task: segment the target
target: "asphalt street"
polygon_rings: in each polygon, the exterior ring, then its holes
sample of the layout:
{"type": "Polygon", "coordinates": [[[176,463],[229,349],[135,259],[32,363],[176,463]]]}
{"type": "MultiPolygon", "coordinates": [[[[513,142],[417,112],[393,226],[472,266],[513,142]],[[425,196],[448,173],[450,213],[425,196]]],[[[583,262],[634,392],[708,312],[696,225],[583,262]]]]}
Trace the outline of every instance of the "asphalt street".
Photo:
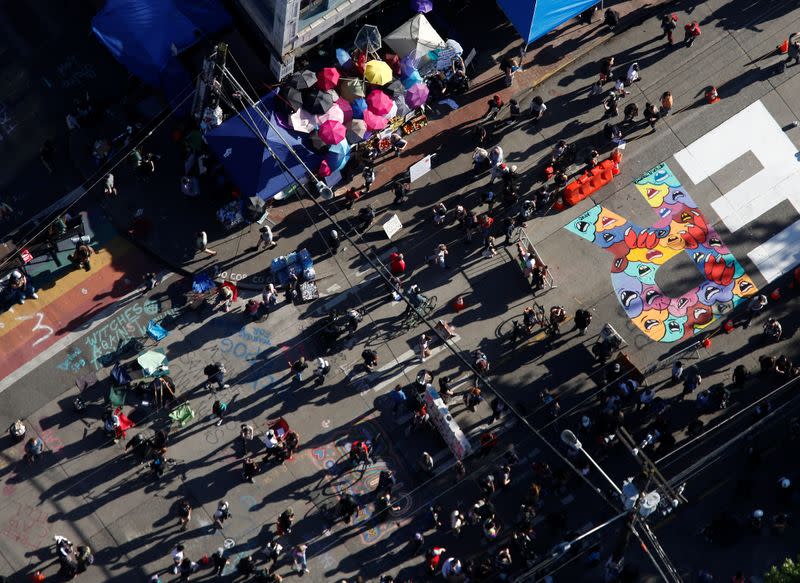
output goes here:
{"type": "MultiPolygon", "coordinates": [[[[454,129],[452,144],[441,149],[434,170],[415,185],[411,201],[399,212],[405,229],[390,243],[374,229],[359,244],[373,245],[382,261],[395,249],[406,254],[407,279],[438,299],[431,320],[446,319],[457,333],[446,345],[438,339],[423,362],[416,346],[423,328],[399,326],[403,305],[393,301],[379,279],[349,244],[321,265],[323,297],[308,305],[282,304],[262,322],[249,322],[241,307],[248,293],[232,312],[196,312],[182,308],[190,281],[170,273],[146,296],[126,289],[110,313],[97,315],[71,332],[63,344],[40,352],[2,392],[2,423],[21,415],[46,443],[48,453],[34,466],[23,465],[21,446],[6,441],[1,455],[0,552],[8,572],[21,577],[41,567],[54,574],[52,535],[59,534],[93,546],[98,560],[82,581],[140,581],[171,566],[170,550],[180,541],[194,560],[225,546],[232,562],[263,547],[280,512],[292,506],[298,522],[284,543],[309,543],[309,580],[322,581],[387,573],[419,576],[422,559],[409,549],[415,531],[464,559],[488,549],[475,526],[458,537],[447,528],[432,529],[428,508],[438,502],[447,511],[470,506],[480,491],[479,481],[499,461],[493,456],[467,460],[468,478],[456,482],[449,450],[433,431],[408,431],[409,413],[394,414],[388,394],[396,385],[409,386],[421,369],[459,377],[458,393],[473,385],[458,356],[481,347],[492,363],[491,384],[540,431],[540,437],[508,412],[494,423],[487,401],[471,413],[456,399],[450,412],[472,443],[490,426],[501,434],[499,455],[512,445],[522,461],[514,467],[511,489],[495,496],[502,523],[512,524],[532,476],[530,461],[545,461],[564,468],[553,449],[566,453],[557,436],[563,428],[575,428],[603,381],[590,350],[603,323],[610,323],[627,342],[623,350],[640,370],[678,353],[702,372],[705,386],[728,383],[735,363],[756,370],[759,355],[784,353],[798,359],[796,295],[775,272],[789,268],[797,242],[792,230],[799,218],[796,194],[769,201],[735,198],[751,178],[771,193],[784,194],[779,185],[798,171],[781,160],[784,174],[774,172],[769,145],[788,140],[795,155],[800,144],[799,66],[778,74],[771,51],[787,34],[800,28],[800,10],[790,2],[714,2],[676,4],[679,17],[700,20],[704,32],[691,48],[666,46],[655,18],[619,35],[534,89],[518,87],[524,107],[534,93],[546,98],[549,115],[537,126],[496,124],[491,135],[523,175],[524,189],[533,188],[541,161],[560,138],[610,151],[601,136],[603,106],[586,95],[602,58],[615,54],[619,71],[638,61],[642,78],[621,102],[657,103],[664,90],[673,92],[675,108],[652,132],[644,123],[626,131],[621,172],[609,185],[575,207],[528,221],[526,233],[553,275],[555,287],[534,294],[522,276],[512,245],[484,258],[479,243],[466,244],[459,226],[434,227],[430,208],[435,201],[478,207],[489,176],[471,177],[471,127],[454,129]],[[607,274],[612,259],[605,250],[565,229],[598,205],[645,228],[659,219],[633,182],[664,162],[756,286],[768,292],[781,285],[783,296],[768,307],[784,323],[785,339],[776,345],[764,343],[761,314],[750,328],[716,333],[724,316],[676,342],[654,342],[623,308],[607,274]],[[99,417],[109,386],[109,355],[121,340],[140,336],[150,318],[161,322],[170,334],[150,347],[169,357],[171,375],[197,415],[189,424],[171,429],[169,456],[174,460],[159,483],[104,435],[99,417]],[[265,469],[252,484],[241,482],[240,423],[250,423],[262,434],[269,420],[282,416],[300,436],[301,450],[291,462],[265,469]],[[332,307],[364,306],[368,313],[356,333],[328,356],[332,370],[321,386],[293,382],[288,364],[303,355],[310,361],[323,354],[315,322],[332,307]],[[580,306],[594,313],[588,336],[578,336],[569,323],[554,341],[538,333],[514,345],[504,334],[533,300],[545,307],[562,304],[570,315],[580,306]],[[387,520],[373,520],[371,490],[384,466],[397,472],[400,509],[387,520]],[[226,422],[217,428],[210,412],[214,397],[203,387],[203,367],[216,359],[225,362],[231,387],[217,395],[230,404],[226,422]],[[366,504],[352,525],[330,524],[329,509],[346,489],[366,504]],[[351,469],[345,459],[351,440],[379,437],[375,464],[351,469]],[[746,147],[701,140],[732,118],[739,137],[758,136],[746,147]],[[188,531],[180,532],[174,504],[185,496],[195,509],[188,531]],[[219,532],[209,528],[218,500],[229,500],[233,515],[219,532]],[[546,388],[560,395],[562,414],[553,421],[538,396],[546,388]],[[71,409],[78,379],[86,379],[89,408],[80,415],[71,409]],[[442,269],[425,261],[439,242],[448,244],[450,268],[442,269]],[[379,368],[367,374],[359,364],[365,345],[379,352],[379,368]],[[434,476],[421,474],[416,463],[424,450],[434,455],[434,476]],[[710,106],[701,97],[707,85],[716,85],[722,100],[710,106]],[[765,126],[771,117],[779,132],[765,138],[758,132],[765,126]],[[450,303],[463,295],[467,308],[456,313],[450,303]],[[716,161],[705,161],[705,151],[719,152],[716,161]],[[695,345],[709,331],[709,347],[695,345]]],[[[777,545],[764,533],[723,547],[703,542],[697,533],[718,507],[746,515],[752,504],[727,496],[742,461],[735,455],[690,478],[685,492],[691,503],[655,526],[664,548],[687,580],[700,568],[710,568],[721,581],[740,569],[758,576],[797,539],[797,526],[791,523],[777,545]]],[[[565,491],[547,491],[539,524],[563,509],[567,532],[583,532],[616,514],[589,485],[570,473],[565,491]]],[[[753,504],[766,499],[778,473],[797,477],[796,462],[772,445],[784,436],[768,433],[753,504]]],[[[687,253],[661,269],[655,281],[666,294],[674,297],[703,282],[687,253]]],[[[777,379],[756,377],[735,398],[731,408],[702,416],[712,426],[781,384],[777,379]]],[[[141,432],[165,426],[165,413],[134,399],[124,405],[141,432]]],[[[635,473],[639,464],[621,447],[600,457],[616,482],[635,473]]],[[[673,430],[680,446],[697,408],[693,398],[674,403],[673,430]]],[[[555,579],[597,581],[600,572],[575,559],[555,579]]],[[[647,377],[662,398],[671,399],[680,392],[665,368],[647,377]]],[[[566,534],[549,528],[549,520],[538,529],[538,547],[543,555],[566,534]]],[[[630,545],[628,558],[646,580],[657,579],[638,545],[630,545]]],[[[645,436],[644,418],[632,413],[625,424],[637,440],[645,436]]],[[[692,455],[664,468],[668,478],[691,466],[692,455]]],[[[610,553],[616,532],[599,536],[603,557],[610,553]]],[[[378,192],[373,203],[388,210],[391,192],[378,192]]],[[[603,478],[591,470],[589,480],[604,491],[603,478]]],[[[284,558],[279,573],[290,573],[291,562],[284,558]]],[[[34,331],[20,330],[19,335],[35,342],[34,331]]]]}

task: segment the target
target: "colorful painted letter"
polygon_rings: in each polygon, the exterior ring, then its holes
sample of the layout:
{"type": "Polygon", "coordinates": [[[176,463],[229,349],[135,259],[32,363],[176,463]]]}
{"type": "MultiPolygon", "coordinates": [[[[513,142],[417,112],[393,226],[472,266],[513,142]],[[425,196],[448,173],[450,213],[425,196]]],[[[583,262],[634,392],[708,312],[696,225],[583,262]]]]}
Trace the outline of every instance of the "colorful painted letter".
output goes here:
{"type": "Polygon", "coordinates": [[[757,288],[666,164],[661,164],[646,173],[635,182],[636,187],[660,218],[650,227],[643,228],[602,206],[597,205],[567,225],[566,229],[610,252],[614,257],[611,269],[612,285],[626,314],[651,339],[663,342],[675,342],[689,337],[708,326],[720,315],[729,311],[746,297],[755,294],[757,288]],[[687,253],[706,279],[701,285],[676,298],[667,296],[656,284],[655,277],[658,268],[682,252],[687,253]]]}

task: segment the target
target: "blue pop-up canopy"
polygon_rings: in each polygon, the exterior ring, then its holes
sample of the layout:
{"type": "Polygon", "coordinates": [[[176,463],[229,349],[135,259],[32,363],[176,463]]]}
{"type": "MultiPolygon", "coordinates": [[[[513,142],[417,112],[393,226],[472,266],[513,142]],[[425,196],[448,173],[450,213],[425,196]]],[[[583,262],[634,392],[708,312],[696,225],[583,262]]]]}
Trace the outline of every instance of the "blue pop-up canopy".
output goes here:
{"type": "Polygon", "coordinates": [[[231,23],[230,16],[218,0],[108,0],[105,6],[92,20],[92,30],[117,60],[121,62],[132,73],[150,85],[161,85],[163,78],[162,72],[169,66],[173,71],[176,65],[169,63],[174,57],[173,51],[182,52],[210,33],[217,32],[231,23]]]}
{"type": "Polygon", "coordinates": [[[243,197],[258,196],[265,200],[269,199],[292,183],[293,179],[272,156],[261,140],[251,127],[264,137],[275,154],[300,180],[308,176],[302,165],[290,151],[286,143],[293,148],[308,167],[315,168],[319,165],[319,159],[302,144],[301,138],[293,135],[279,125],[273,110],[274,93],[270,93],[256,105],[269,121],[271,126],[252,108],[248,108],[238,115],[233,116],[204,135],[209,147],[222,162],[225,170],[241,191],[243,197]]]}
{"type": "Polygon", "coordinates": [[[600,0],[497,0],[499,5],[527,45],[539,38],[568,20],[594,5],[598,4],[600,0]]]}

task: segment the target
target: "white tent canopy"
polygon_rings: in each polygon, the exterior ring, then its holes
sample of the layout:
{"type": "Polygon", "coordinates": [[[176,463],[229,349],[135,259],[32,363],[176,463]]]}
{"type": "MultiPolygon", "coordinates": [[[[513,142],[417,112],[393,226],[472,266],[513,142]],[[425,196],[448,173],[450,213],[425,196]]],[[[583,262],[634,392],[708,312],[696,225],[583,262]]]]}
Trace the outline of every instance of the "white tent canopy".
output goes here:
{"type": "Polygon", "coordinates": [[[447,45],[435,30],[423,14],[418,14],[383,38],[383,42],[402,58],[413,53],[415,61],[421,60],[429,51],[441,49],[447,45]]]}

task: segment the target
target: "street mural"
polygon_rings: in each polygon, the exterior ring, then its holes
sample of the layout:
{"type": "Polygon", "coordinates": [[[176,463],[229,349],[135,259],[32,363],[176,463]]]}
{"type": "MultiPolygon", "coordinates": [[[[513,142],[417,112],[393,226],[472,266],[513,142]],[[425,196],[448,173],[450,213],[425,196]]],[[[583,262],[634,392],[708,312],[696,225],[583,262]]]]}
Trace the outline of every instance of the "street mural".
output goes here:
{"type": "Polygon", "coordinates": [[[641,331],[653,341],[674,342],[688,338],[707,327],[716,319],[756,292],[757,288],[667,165],[663,163],[652,169],[635,181],[634,185],[659,217],[652,226],[642,227],[599,204],[565,226],[567,230],[611,253],[614,257],[611,268],[611,282],[620,303],[628,316],[641,331]],[[698,286],[677,297],[667,296],[656,283],[655,277],[659,268],[681,253],[687,253],[706,279],[698,286]]]}
{"type": "Polygon", "coordinates": [[[354,518],[354,525],[370,525],[359,534],[362,544],[370,545],[384,538],[397,524],[397,520],[409,514],[413,506],[412,496],[406,493],[403,483],[397,471],[402,465],[397,453],[390,448],[385,448],[385,443],[382,439],[377,446],[376,456],[373,463],[357,472],[347,471],[340,475],[337,466],[349,466],[348,458],[351,442],[354,438],[365,440],[374,439],[381,431],[370,422],[364,422],[355,428],[356,436],[351,433],[341,433],[334,441],[310,451],[311,459],[317,467],[337,476],[331,484],[338,497],[349,491],[357,500],[370,500],[378,483],[380,472],[387,469],[393,470],[397,478],[392,501],[401,507],[399,511],[391,511],[390,516],[377,521],[372,520],[375,506],[371,502],[363,505],[358,516],[354,518]]]}

